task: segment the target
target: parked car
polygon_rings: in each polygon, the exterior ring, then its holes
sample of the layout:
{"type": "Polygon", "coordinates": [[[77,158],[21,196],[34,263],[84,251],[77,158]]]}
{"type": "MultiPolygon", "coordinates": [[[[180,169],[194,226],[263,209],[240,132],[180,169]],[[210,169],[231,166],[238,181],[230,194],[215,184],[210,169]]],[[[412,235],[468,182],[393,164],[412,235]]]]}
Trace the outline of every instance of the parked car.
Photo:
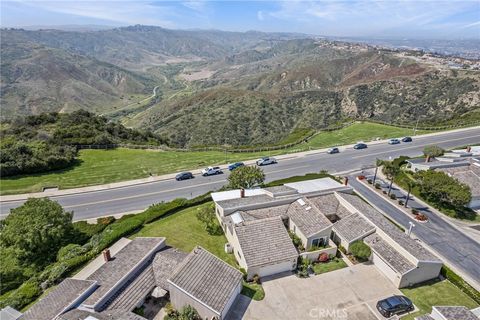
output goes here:
{"type": "Polygon", "coordinates": [[[334,148],[329,148],[327,151],[328,154],[332,154],[339,153],[339,149],[336,147],[332,147],[334,148]]]}
{"type": "Polygon", "coordinates": [[[193,174],[190,172],[182,172],[178,174],[177,174],[175,178],[177,181],[186,180],[194,178],[193,174]]]}
{"type": "Polygon", "coordinates": [[[275,158],[268,157],[264,157],[262,158],[257,160],[256,163],[259,166],[269,165],[272,164],[276,164],[277,162],[275,158]]]}
{"type": "Polygon", "coordinates": [[[240,167],[244,166],[244,163],[242,162],[235,162],[237,163],[230,164],[228,167],[229,170],[232,171],[237,168],[240,167]]]}
{"type": "Polygon", "coordinates": [[[400,140],[395,138],[391,139],[388,141],[388,144],[392,145],[396,144],[400,144],[400,140]]]}
{"type": "Polygon", "coordinates": [[[403,140],[400,141],[405,142],[412,142],[412,138],[407,136],[401,139],[403,140]]]}
{"type": "Polygon", "coordinates": [[[363,143],[359,143],[355,144],[353,148],[356,149],[364,149],[368,147],[367,144],[363,143]]]}
{"type": "Polygon", "coordinates": [[[379,301],[378,301],[376,306],[378,311],[385,317],[388,318],[393,315],[413,311],[414,309],[413,303],[407,297],[395,295],[379,301]]]}
{"type": "Polygon", "coordinates": [[[213,175],[222,174],[223,172],[220,167],[208,167],[204,169],[201,172],[203,176],[208,176],[213,175]]]}

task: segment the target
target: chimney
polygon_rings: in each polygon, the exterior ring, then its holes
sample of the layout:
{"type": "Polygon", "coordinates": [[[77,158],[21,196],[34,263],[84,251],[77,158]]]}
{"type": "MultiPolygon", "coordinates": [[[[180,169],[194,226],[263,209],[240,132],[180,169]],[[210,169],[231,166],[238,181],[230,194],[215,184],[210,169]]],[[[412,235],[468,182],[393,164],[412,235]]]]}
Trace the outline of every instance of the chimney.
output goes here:
{"type": "Polygon", "coordinates": [[[347,186],[348,185],[348,181],[349,181],[348,177],[345,177],[344,181],[344,185],[347,186]]]}
{"type": "Polygon", "coordinates": [[[469,153],[470,151],[471,153],[471,148],[472,147],[468,146],[466,151],[469,153]]]}
{"type": "Polygon", "coordinates": [[[110,251],[109,249],[106,249],[102,251],[104,259],[105,262],[109,262],[111,260],[111,256],[110,251]]]}
{"type": "Polygon", "coordinates": [[[242,188],[240,190],[240,196],[241,198],[245,198],[245,190],[246,189],[242,188]]]}

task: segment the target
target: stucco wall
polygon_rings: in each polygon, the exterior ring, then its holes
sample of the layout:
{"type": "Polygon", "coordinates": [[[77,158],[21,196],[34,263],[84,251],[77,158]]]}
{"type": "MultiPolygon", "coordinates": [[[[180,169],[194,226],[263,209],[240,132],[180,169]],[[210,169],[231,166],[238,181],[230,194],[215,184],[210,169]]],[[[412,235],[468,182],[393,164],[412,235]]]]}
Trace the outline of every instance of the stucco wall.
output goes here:
{"type": "Polygon", "coordinates": [[[210,319],[213,317],[220,317],[221,315],[207,307],[204,304],[193,298],[182,290],[174,285],[170,283],[169,284],[170,301],[175,309],[178,310],[182,309],[185,306],[189,305],[196,309],[199,314],[203,319],[208,318],[206,319],[210,319]]]}
{"type": "Polygon", "coordinates": [[[441,268],[443,264],[441,263],[419,262],[418,267],[407,273],[403,275],[399,285],[400,288],[406,287],[429,280],[436,278],[439,276],[441,268]]]}
{"type": "Polygon", "coordinates": [[[329,248],[322,249],[310,252],[304,252],[299,255],[303,258],[307,258],[311,261],[314,261],[318,259],[319,255],[323,253],[327,253],[329,256],[332,255],[336,255],[337,251],[337,247],[333,241],[329,239],[329,248]]]}
{"type": "Polygon", "coordinates": [[[292,258],[286,258],[285,260],[276,262],[268,265],[249,267],[247,270],[247,279],[250,280],[256,275],[260,275],[260,278],[284,272],[290,271],[296,269],[297,257],[292,258]]]}
{"type": "Polygon", "coordinates": [[[242,288],[242,282],[240,281],[238,285],[234,290],[221,315],[221,319],[225,319],[225,317],[227,314],[230,308],[233,304],[240,293],[242,288]]]}

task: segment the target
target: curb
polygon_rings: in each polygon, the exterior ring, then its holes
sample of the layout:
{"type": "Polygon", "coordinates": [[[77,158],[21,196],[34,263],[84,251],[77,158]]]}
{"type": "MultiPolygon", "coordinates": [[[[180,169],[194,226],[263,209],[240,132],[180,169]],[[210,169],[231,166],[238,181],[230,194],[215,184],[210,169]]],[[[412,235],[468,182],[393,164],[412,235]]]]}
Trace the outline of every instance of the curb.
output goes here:
{"type": "MultiPolygon", "coordinates": [[[[5,202],[11,202],[27,200],[29,198],[56,197],[93,192],[116,189],[152,183],[174,179],[176,173],[163,175],[126,181],[116,182],[108,184],[91,186],[76,188],[53,191],[19,194],[0,196],[0,203],[5,202]]],[[[324,148],[297,152],[273,156],[278,159],[285,160],[293,159],[326,152],[330,148],[324,148]]],[[[449,131],[435,132],[416,136],[417,139],[449,133],[473,130],[480,128],[480,126],[457,129],[449,131]]],[[[389,139],[384,139],[366,142],[370,145],[385,144],[389,139]]],[[[355,143],[351,144],[339,146],[340,151],[351,148],[356,144],[355,143]]],[[[195,174],[201,173],[201,169],[195,169],[193,170],[183,170],[186,171],[190,171],[195,174]]],[[[247,165],[255,164],[255,160],[248,160],[243,162],[247,165]]],[[[220,167],[225,170],[226,170],[229,164],[221,164],[220,167]]]]}

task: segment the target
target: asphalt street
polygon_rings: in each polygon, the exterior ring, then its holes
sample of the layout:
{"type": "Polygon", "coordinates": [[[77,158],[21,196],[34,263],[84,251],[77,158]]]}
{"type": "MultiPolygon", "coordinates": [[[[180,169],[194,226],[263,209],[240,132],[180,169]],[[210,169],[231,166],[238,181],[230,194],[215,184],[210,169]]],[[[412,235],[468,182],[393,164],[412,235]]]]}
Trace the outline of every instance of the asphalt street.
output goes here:
{"type": "MultiPolygon", "coordinates": [[[[412,156],[419,156],[426,145],[437,144],[446,149],[473,144],[480,144],[480,126],[465,131],[447,132],[433,136],[414,137],[413,142],[394,145],[390,145],[386,143],[371,145],[366,149],[360,150],[340,147],[340,153],[331,155],[322,152],[299,156],[292,154],[291,158],[283,159],[277,164],[263,167],[267,182],[288,177],[326,170],[334,174],[361,169],[372,165],[376,158],[385,159],[393,158],[401,155],[412,156]]],[[[73,211],[75,220],[87,219],[102,216],[130,212],[144,209],[152,204],[170,200],[180,197],[191,198],[219,188],[225,184],[228,176],[227,169],[224,174],[210,177],[197,176],[193,179],[184,181],[166,180],[112,189],[75,194],[50,197],[57,201],[68,211],[73,211]]],[[[1,201],[0,216],[8,215],[10,209],[20,206],[24,201],[1,201]]]]}
{"type": "MultiPolygon", "coordinates": [[[[414,222],[415,226],[412,231],[415,236],[430,247],[452,265],[480,284],[480,245],[447,222],[432,211],[428,211],[429,222],[423,224],[414,222]]],[[[396,222],[406,229],[409,229],[409,222],[414,221],[394,205],[358,181],[352,176],[349,183],[355,190],[369,202],[385,213],[396,222]]]]}

